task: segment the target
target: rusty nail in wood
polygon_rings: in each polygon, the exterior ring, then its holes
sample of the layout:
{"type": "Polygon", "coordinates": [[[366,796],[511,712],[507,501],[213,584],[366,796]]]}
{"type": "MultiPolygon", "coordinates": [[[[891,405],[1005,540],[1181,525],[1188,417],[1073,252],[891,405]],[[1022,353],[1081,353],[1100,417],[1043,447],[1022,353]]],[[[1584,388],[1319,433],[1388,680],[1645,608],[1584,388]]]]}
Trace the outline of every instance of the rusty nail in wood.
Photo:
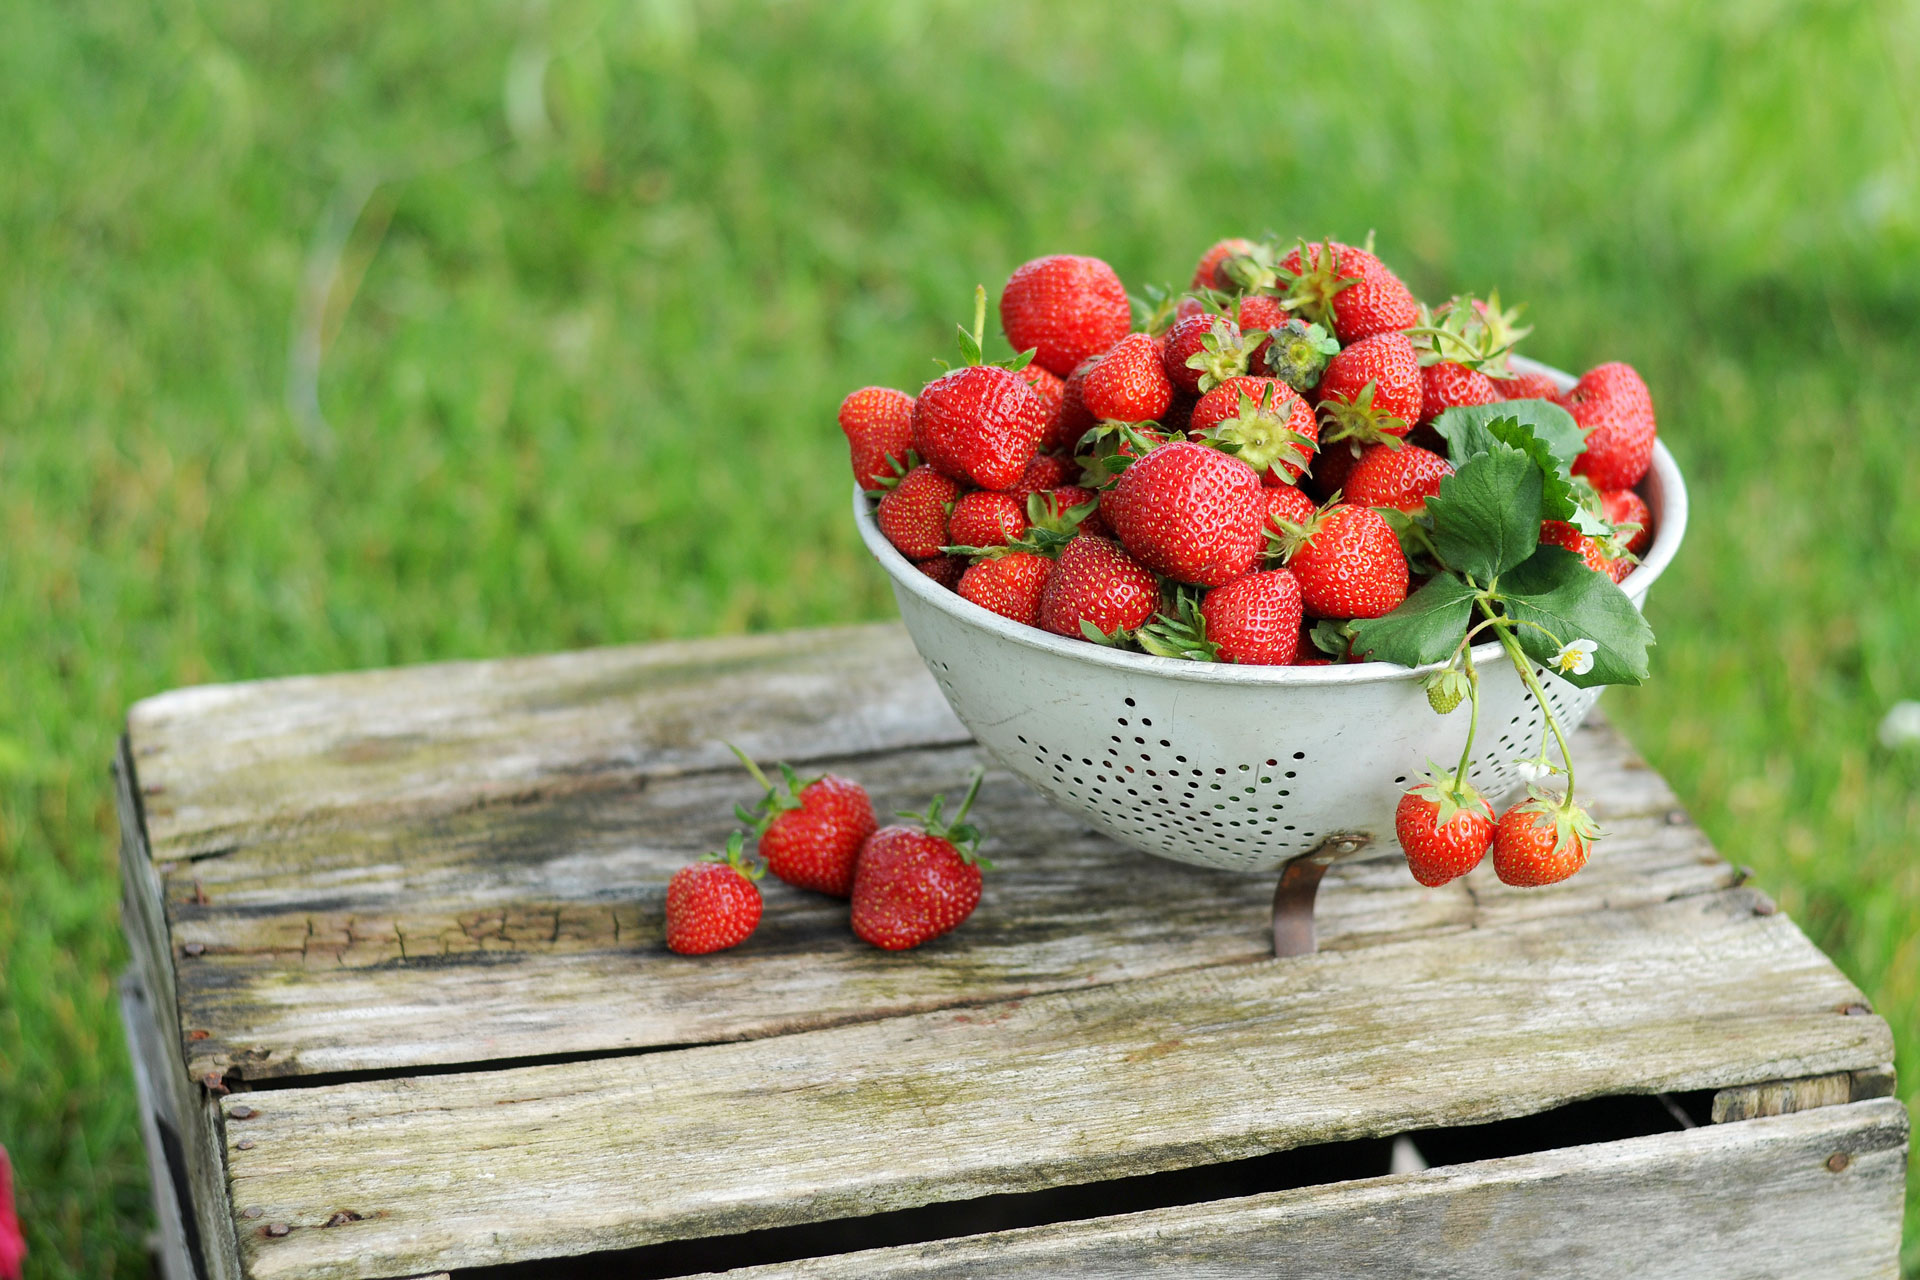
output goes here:
{"type": "Polygon", "coordinates": [[[1869,1016],[1872,1012],[1871,1008],[1867,1005],[1856,1002],[1845,1005],[1841,1011],[1845,1016],[1869,1016]]]}
{"type": "Polygon", "coordinates": [[[243,1104],[233,1107],[228,1113],[229,1118],[239,1120],[245,1120],[253,1118],[257,1113],[255,1109],[243,1104]]]}
{"type": "Polygon", "coordinates": [[[220,1094],[225,1094],[229,1092],[229,1088],[224,1079],[223,1073],[215,1071],[206,1073],[201,1077],[203,1085],[213,1092],[220,1094]]]}
{"type": "Polygon", "coordinates": [[[250,1206],[242,1211],[241,1217],[248,1219],[258,1219],[264,1212],[262,1208],[258,1206],[250,1206]]]}
{"type": "Polygon", "coordinates": [[[204,1029],[194,1029],[189,1031],[188,1035],[188,1039],[192,1041],[202,1041],[210,1038],[211,1032],[204,1029]]]}
{"type": "Polygon", "coordinates": [[[251,1150],[256,1145],[252,1139],[241,1139],[236,1144],[237,1150],[251,1150]]]}
{"type": "Polygon", "coordinates": [[[1825,1166],[1830,1172],[1837,1173],[1843,1172],[1851,1163],[1850,1156],[1844,1152],[1836,1152],[1827,1159],[1825,1166]]]}
{"type": "Polygon", "coordinates": [[[264,1234],[270,1237],[284,1237],[290,1234],[290,1225],[283,1223],[270,1223],[264,1229],[264,1234]]]}
{"type": "Polygon", "coordinates": [[[1684,809],[1672,809],[1665,816],[1665,820],[1668,825],[1675,826],[1685,825],[1689,820],[1689,814],[1684,809]]]}
{"type": "Polygon", "coordinates": [[[1776,904],[1769,899],[1763,898],[1754,904],[1752,909],[1754,915],[1764,917],[1774,915],[1778,909],[1776,904]]]}
{"type": "Polygon", "coordinates": [[[195,879],[193,883],[194,892],[191,901],[196,905],[208,905],[210,901],[199,880],[195,879]]]}
{"type": "Polygon", "coordinates": [[[191,957],[196,957],[204,954],[206,947],[204,943],[196,942],[188,942],[182,948],[184,954],[191,957]]]}
{"type": "Polygon", "coordinates": [[[362,1220],[362,1216],[354,1211],[336,1211],[328,1220],[325,1226],[330,1227],[335,1227],[362,1220]]]}

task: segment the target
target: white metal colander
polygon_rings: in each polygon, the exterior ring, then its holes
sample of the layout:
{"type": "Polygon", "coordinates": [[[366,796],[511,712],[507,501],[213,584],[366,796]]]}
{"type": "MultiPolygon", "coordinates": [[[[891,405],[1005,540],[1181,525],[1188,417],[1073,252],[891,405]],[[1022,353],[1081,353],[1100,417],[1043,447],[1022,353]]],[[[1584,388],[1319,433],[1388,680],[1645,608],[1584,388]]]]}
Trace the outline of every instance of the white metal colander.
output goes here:
{"type": "MultiPolygon", "coordinates": [[[[913,642],[959,719],[994,758],[1060,805],[1128,846],[1175,860],[1231,870],[1269,872],[1336,839],[1394,853],[1393,813],[1405,784],[1434,761],[1451,768],[1466,738],[1468,706],[1439,717],[1427,703],[1422,679],[1434,666],[1411,669],[1383,662],[1313,667],[1269,667],[1193,662],[1113,650],[1010,622],[930,580],[886,541],[856,487],[854,515],[864,541],[891,577],[896,599],[913,642]]],[[[1523,782],[1513,762],[1533,753],[1543,727],[1540,713],[1497,641],[1473,650],[1481,675],[1481,723],[1471,780],[1497,804],[1523,782]]],[[[1639,606],[1684,537],[1688,499],[1678,469],[1664,446],[1656,444],[1653,467],[1639,489],[1653,512],[1656,540],[1621,588],[1639,606]]],[[[1578,689],[1535,667],[1562,726],[1569,731],[1585,717],[1601,691],[1578,689]]],[[[1574,379],[1559,371],[1515,358],[1515,367],[1546,373],[1565,389],[1574,379]]]]}

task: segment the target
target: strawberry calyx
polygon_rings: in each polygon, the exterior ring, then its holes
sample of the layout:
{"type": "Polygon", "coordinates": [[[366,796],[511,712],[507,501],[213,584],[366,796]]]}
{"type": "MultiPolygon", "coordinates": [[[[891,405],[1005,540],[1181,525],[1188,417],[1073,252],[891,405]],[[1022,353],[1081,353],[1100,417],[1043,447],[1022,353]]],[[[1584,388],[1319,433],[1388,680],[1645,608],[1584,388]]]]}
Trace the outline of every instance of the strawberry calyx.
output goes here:
{"type": "Polygon", "coordinates": [[[1186,367],[1199,371],[1198,390],[1204,394],[1230,378],[1248,373],[1251,354],[1268,337],[1264,330],[1241,331],[1224,316],[1219,316],[1201,340],[1201,348],[1186,359],[1186,367]]]}
{"type": "Polygon", "coordinates": [[[1129,300],[1136,326],[1141,331],[1155,337],[1161,336],[1171,327],[1178,315],[1178,308],[1183,295],[1166,286],[1149,284],[1142,287],[1140,294],[1129,294],[1129,300]]]}
{"type": "Polygon", "coordinates": [[[750,774],[765,790],[765,795],[751,809],[742,805],[735,805],[735,816],[757,834],[762,834],[780,813],[802,808],[801,792],[819,778],[802,781],[787,763],[777,763],[785,784],[785,795],[771,782],[757,764],[735,744],[728,742],[727,747],[739,759],[750,774]]]}
{"type": "Polygon", "coordinates": [[[1497,289],[1483,302],[1471,294],[1456,295],[1434,312],[1423,307],[1416,325],[1406,331],[1415,347],[1422,368],[1443,362],[1459,364],[1501,378],[1513,376],[1506,358],[1518,341],[1533,330],[1518,323],[1524,305],[1502,310],[1497,289]]]}
{"type": "Polygon", "coordinates": [[[1583,807],[1574,801],[1571,792],[1564,797],[1530,783],[1525,799],[1512,807],[1508,812],[1538,815],[1550,821],[1555,836],[1551,854],[1556,857],[1564,855],[1577,839],[1586,841],[1589,846],[1603,834],[1599,825],[1583,807]]]}
{"type": "Polygon", "coordinates": [[[1322,619],[1315,622],[1307,632],[1307,638],[1315,648],[1338,664],[1352,660],[1352,647],[1355,636],[1351,620],[1322,619]]]}
{"type": "Polygon", "coordinates": [[[1098,509],[1098,501],[1089,501],[1064,510],[1059,506],[1052,493],[1034,492],[1027,499],[1028,530],[1004,544],[989,547],[949,546],[941,548],[944,553],[966,557],[977,563],[984,560],[998,559],[1017,552],[1056,558],[1079,531],[1079,526],[1098,509]]]}
{"type": "Polygon", "coordinates": [[[745,833],[736,831],[730,834],[724,851],[711,851],[702,855],[698,861],[723,864],[750,881],[756,881],[762,878],[766,871],[765,864],[755,859],[750,859],[745,852],[745,833]]]}
{"type": "Polygon", "coordinates": [[[1228,255],[1216,269],[1216,277],[1226,280],[1242,293],[1266,292],[1271,293],[1279,291],[1284,285],[1279,251],[1271,243],[1256,243],[1248,249],[1228,255]]]}
{"type": "Polygon", "coordinates": [[[1197,434],[1198,441],[1236,457],[1255,471],[1263,474],[1279,463],[1290,463],[1297,474],[1308,466],[1317,446],[1315,441],[1288,427],[1289,419],[1274,407],[1274,387],[1270,384],[1262,387],[1258,401],[1241,385],[1235,415],[1197,434]]]}
{"type": "Polygon", "coordinates": [[[1430,761],[1428,773],[1417,783],[1407,789],[1409,793],[1435,803],[1434,826],[1436,830],[1444,829],[1456,817],[1463,813],[1490,814],[1488,802],[1464,775],[1443,769],[1430,761]]]}
{"type": "Polygon", "coordinates": [[[1281,327],[1272,331],[1265,358],[1268,373],[1304,394],[1317,386],[1331,357],[1340,351],[1340,343],[1321,325],[1294,317],[1281,327]]]}
{"type": "Polygon", "coordinates": [[[1081,485],[1099,490],[1109,487],[1132,462],[1159,445],[1170,442],[1159,431],[1157,422],[1129,423],[1106,419],[1085,432],[1076,446],[1076,455],[1082,464],[1081,485]]]}
{"type": "Polygon", "coordinates": [[[894,488],[910,472],[921,465],[923,461],[915,450],[909,449],[904,460],[897,458],[891,453],[883,455],[891,473],[874,476],[874,485],[868,492],[875,494],[894,488]]]}
{"type": "Polygon", "coordinates": [[[1198,661],[1217,661],[1219,645],[1207,638],[1205,620],[1200,610],[1200,599],[1198,593],[1182,589],[1177,591],[1171,612],[1163,611],[1135,633],[1134,639],[1143,650],[1152,655],[1198,661]]]}
{"type": "Polygon", "coordinates": [[[1298,273],[1276,265],[1276,284],[1284,296],[1286,309],[1305,316],[1314,323],[1330,329],[1333,323],[1333,300],[1337,294],[1359,282],[1360,277],[1345,277],[1340,274],[1340,250],[1330,236],[1318,244],[1311,245],[1302,238],[1297,243],[1301,267],[1298,273]]]}
{"type": "MultiPolygon", "coordinates": [[[[987,294],[984,285],[977,285],[975,294],[974,327],[970,332],[964,325],[958,326],[958,341],[964,367],[985,365],[1004,368],[1017,373],[1031,363],[1037,353],[1037,348],[1031,348],[1000,361],[987,361],[984,357],[984,338],[986,327],[987,294]]],[[[935,361],[944,367],[951,368],[943,361],[935,361]]]]}
{"type": "Polygon", "coordinates": [[[1346,440],[1367,444],[1384,444],[1397,449],[1413,425],[1386,410],[1373,407],[1379,385],[1376,379],[1370,379],[1351,402],[1336,395],[1319,403],[1319,414],[1328,427],[1322,438],[1322,446],[1346,440]]]}
{"type": "Polygon", "coordinates": [[[952,818],[945,818],[942,812],[945,802],[944,795],[935,795],[924,812],[896,811],[896,816],[916,822],[927,835],[950,842],[963,862],[992,870],[992,864],[978,855],[978,847],[983,837],[978,827],[964,821],[980,790],[984,777],[984,769],[977,767],[972,772],[968,789],[952,818]]]}
{"type": "Polygon", "coordinates": [[[1269,563],[1287,564],[1308,545],[1324,526],[1333,510],[1342,504],[1342,494],[1337,491],[1330,496],[1304,521],[1295,522],[1276,516],[1270,518],[1264,530],[1268,543],[1267,559],[1269,563]]]}

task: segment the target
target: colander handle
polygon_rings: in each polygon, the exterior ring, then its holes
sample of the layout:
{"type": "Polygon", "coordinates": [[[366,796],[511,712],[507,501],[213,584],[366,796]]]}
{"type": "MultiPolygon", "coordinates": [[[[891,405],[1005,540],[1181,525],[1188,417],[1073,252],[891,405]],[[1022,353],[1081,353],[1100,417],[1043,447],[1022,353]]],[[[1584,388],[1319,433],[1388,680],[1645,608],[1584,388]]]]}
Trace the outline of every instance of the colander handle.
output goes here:
{"type": "Polygon", "coordinates": [[[1330,834],[1311,850],[1290,860],[1282,867],[1273,899],[1272,928],[1275,956],[1282,957],[1313,954],[1317,951],[1315,908],[1318,888],[1328,866],[1360,853],[1372,843],[1372,835],[1362,831],[1330,834]]]}

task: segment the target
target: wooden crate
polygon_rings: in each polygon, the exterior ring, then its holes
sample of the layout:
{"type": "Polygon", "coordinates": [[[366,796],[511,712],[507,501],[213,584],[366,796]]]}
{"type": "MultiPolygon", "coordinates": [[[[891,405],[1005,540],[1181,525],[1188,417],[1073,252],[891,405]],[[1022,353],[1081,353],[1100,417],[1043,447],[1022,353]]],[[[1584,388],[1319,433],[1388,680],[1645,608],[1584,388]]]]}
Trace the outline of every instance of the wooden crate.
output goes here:
{"type": "Polygon", "coordinates": [[[861,777],[884,813],[959,787],[977,756],[897,626],[881,626],[183,690],[135,706],[120,759],[127,928],[134,956],[124,998],[174,1278],[649,1276],[715,1271],[759,1277],[1266,1275],[1894,1277],[1908,1124],[1892,1094],[1891,1034],[1853,985],[1706,844],[1663,783],[1602,723],[1581,730],[1582,782],[1610,835],[1593,867],[1562,887],[1512,891],[1483,870],[1443,890],[1423,890],[1390,861],[1335,866],[1321,891],[1319,954],[1272,958],[1268,880],[1183,867],[1122,850],[996,772],[978,808],[997,864],[974,920],[916,953],[881,954],[851,937],[845,905],[767,881],[765,922],[742,948],[698,960],[662,947],[662,886],[675,867],[722,841],[753,787],[721,744],[861,777]]]}

